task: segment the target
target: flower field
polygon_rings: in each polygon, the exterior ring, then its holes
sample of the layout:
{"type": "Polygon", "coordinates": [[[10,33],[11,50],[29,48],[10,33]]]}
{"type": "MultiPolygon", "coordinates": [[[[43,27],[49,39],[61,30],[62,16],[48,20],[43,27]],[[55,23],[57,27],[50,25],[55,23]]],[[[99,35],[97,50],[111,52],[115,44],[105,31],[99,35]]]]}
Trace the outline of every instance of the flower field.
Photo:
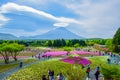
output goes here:
{"type": "Polygon", "coordinates": [[[57,51],[53,52],[46,52],[44,55],[50,56],[48,55],[53,56],[60,56],[68,54],[67,53],[67,51],[57,51]]]}
{"type": "Polygon", "coordinates": [[[83,80],[83,79],[85,76],[85,70],[82,70],[80,65],[78,65],[77,69],[72,68],[75,66],[71,64],[70,64],[57,60],[48,60],[48,61],[37,63],[39,64],[35,64],[21,70],[13,74],[7,78],[5,79],[8,80],[43,80],[41,79],[42,75],[46,75],[47,77],[47,72],[49,69],[54,70],[55,74],[55,78],[56,77],[58,73],[62,72],[63,74],[67,79],[68,80],[83,80]]]}
{"type": "Polygon", "coordinates": [[[62,59],[61,60],[61,61],[66,62],[72,64],[76,64],[87,65],[91,63],[90,61],[84,58],[78,56],[76,57],[69,57],[62,59]]]}
{"type": "MultiPolygon", "coordinates": [[[[67,54],[67,51],[53,51],[49,52],[46,52],[44,55],[50,56],[49,55],[53,57],[58,56],[62,56],[67,54]]],[[[89,55],[97,55],[95,56],[99,55],[99,52],[93,52],[81,51],[72,51],[68,54],[76,54],[88,56],[89,55]]]]}
{"type": "MultiPolygon", "coordinates": [[[[26,68],[24,68],[13,74],[6,78],[6,80],[43,80],[41,79],[42,75],[46,75],[47,77],[47,72],[49,69],[54,70],[55,74],[55,78],[56,77],[58,73],[62,72],[64,76],[65,76],[67,80],[84,80],[84,79],[86,75],[86,69],[87,67],[84,69],[81,68],[81,65],[77,64],[75,64],[76,66],[76,67],[75,69],[73,64],[76,63],[75,61],[79,61],[78,62],[81,60],[82,60],[84,61],[80,63],[87,64],[84,60],[86,58],[74,57],[68,57],[70,58],[66,58],[62,59],[62,61],[57,59],[49,60],[42,62],[37,63],[39,64],[34,64],[26,68]],[[68,61],[71,60],[73,61],[68,61]],[[70,63],[65,63],[68,62],[70,63]]],[[[120,73],[120,69],[118,65],[111,64],[107,64],[107,58],[109,57],[105,56],[98,56],[94,57],[88,58],[89,59],[91,63],[90,66],[92,70],[96,68],[96,66],[100,66],[100,70],[104,76],[105,80],[120,80],[120,76],[119,78],[120,73]]]]}

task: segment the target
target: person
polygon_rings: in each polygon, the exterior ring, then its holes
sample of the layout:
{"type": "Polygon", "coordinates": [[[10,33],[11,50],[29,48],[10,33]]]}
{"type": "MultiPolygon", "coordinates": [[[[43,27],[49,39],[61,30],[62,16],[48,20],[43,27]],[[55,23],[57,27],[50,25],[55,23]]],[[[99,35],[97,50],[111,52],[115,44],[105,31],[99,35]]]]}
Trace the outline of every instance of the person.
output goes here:
{"type": "Polygon", "coordinates": [[[40,59],[40,55],[38,55],[38,59],[40,59]]]}
{"type": "Polygon", "coordinates": [[[59,80],[63,80],[64,78],[63,74],[61,73],[60,72],[59,80]]]}
{"type": "Polygon", "coordinates": [[[59,80],[60,75],[58,74],[57,73],[56,80],[59,80]]]}
{"type": "Polygon", "coordinates": [[[82,65],[82,69],[86,68],[84,67],[86,66],[82,65]]]}
{"type": "MultiPolygon", "coordinates": [[[[99,70],[99,66],[98,65],[97,70],[99,70]]],[[[101,65],[101,64],[100,63],[100,65],[101,65]]]]}
{"type": "Polygon", "coordinates": [[[42,78],[42,80],[47,80],[46,75],[43,75],[42,78]]]}
{"type": "Polygon", "coordinates": [[[51,80],[54,80],[54,70],[52,70],[51,73],[51,80]]]}
{"type": "Polygon", "coordinates": [[[48,79],[50,79],[52,74],[51,75],[51,70],[49,68],[48,73],[48,79]]]}
{"type": "Polygon", "coordinates": [[[52,58],[51,57],[51,55],[48,55],[48,59],[52,58]]]}
{"type": "Polygon", "coordinates": [[[22,68],[23,64],[22,60],[21,62],[20,60],[20,68],[22,68]]]}
{"type": "Polygon", "coordinates": [[[116,57],[115,53],[114,56],[113,54],[114,58],[116,57]]]}
{"type": "Polygon", "coordinates": [[[90,71],[90,67],[88,67],[86,72],[87,74],[88,79],[90,76],[89,77],[90,71]]]}
{"type": "Polygon", "coordinates": [[[108,57],[107,62],[108,60],[108,64],[110,64],[110,59],[108,57]]]}
{"type": "Polygon", "coordinates": [[[97,69],[95,73],[95,76],[96,80],[98,80],[100,73],[99,67],[97,67],[97,69]]]}
{"type": "Polygon", "coordinates": [[[32,59],[34,57],[32,54],[32,59]]]}

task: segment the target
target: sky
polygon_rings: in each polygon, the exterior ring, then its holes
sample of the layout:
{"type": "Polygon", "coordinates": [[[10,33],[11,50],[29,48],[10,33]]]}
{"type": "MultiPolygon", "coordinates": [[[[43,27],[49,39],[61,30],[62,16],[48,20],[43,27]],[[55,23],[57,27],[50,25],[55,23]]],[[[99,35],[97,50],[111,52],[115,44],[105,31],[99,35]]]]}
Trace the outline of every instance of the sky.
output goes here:
{"type": "Polygon", "coordinates": [[[120,26],[120,0],[0,0],[0,33],[9,33],[19,37],[20,36],[30,36],[39,35],[44,33],[50,30],[60,27],[64,27],[78,35],[83,37],[90,38],[112,38],[114,35],[116,31],[120,26]]]}

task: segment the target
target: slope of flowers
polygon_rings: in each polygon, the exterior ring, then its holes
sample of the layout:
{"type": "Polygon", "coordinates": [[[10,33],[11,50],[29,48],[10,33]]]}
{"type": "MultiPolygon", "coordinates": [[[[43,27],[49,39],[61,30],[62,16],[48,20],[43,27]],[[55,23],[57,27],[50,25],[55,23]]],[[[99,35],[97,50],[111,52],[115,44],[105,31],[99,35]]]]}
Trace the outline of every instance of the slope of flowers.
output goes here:
{"type": "Polygon", "coordinates": [[[60,56],[68,54],[67,53],[67,51],[57,51],[53,52],[46,52],[44,55],[50,56],[48,55],[53,56],[60,56]]]}
{"type": "Polygon", "coordinates": [[[46,75],[47,78],[48,72],[49,69],[54,70],[54,76],[56,79],[57,74],[61,73],[59,72],[63,73],[63,74],[67,79],[68,80],[83,80],[83,79],[85,76],[85,70],[82,70],[81,66],[79,65],[78,64],[77,69],[72,68],[75,66],[73,65],[62,62],[58,60],[51,60],[47,61],[41,62],[37,64],[34,64],[26,68],[24,68],[20,70],[17,72],[16,72],[5,79],[6,80],[42,80],[42,75],[46,75]]]}
{"type": "Polygon", "coordinates": [[[66,62],[72,64],[76,64],[87,65],[91,63],[90,61],[84,58],[80,57],[76,56],[78,57],[69,57],[62,59],[61,60],[61,61],[66,62]]]}
{"type": "Polygon", "coordinates": [[[86,54],[91,55],[99,55],[99,52],[93,52],[81,51],[71,51],[70,54],[78,54],[82,55],[86,54]]]}

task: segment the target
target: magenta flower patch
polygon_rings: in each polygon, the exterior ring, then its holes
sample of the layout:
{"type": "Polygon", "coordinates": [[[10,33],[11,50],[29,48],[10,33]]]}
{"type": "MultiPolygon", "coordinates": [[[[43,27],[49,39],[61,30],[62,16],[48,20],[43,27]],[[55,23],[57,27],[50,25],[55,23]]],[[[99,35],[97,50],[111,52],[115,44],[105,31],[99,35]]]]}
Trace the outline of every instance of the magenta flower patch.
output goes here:
{"type": "Polygon", "coordinates": [[[60,56],[68,54],[67,53],[67,51],[57,51],[53,52],[46,52],[44,55],[50,56],[48,55],[53,56],[60,56]]]}
{"type": "Polygon", "coordinates": [[[66,62],[72,64],[76,64],[87,65],[91,63],[90,61],[84,58],[80,57],[66,57],[68,58],[61,59],[61,61],[66,62]]]}

